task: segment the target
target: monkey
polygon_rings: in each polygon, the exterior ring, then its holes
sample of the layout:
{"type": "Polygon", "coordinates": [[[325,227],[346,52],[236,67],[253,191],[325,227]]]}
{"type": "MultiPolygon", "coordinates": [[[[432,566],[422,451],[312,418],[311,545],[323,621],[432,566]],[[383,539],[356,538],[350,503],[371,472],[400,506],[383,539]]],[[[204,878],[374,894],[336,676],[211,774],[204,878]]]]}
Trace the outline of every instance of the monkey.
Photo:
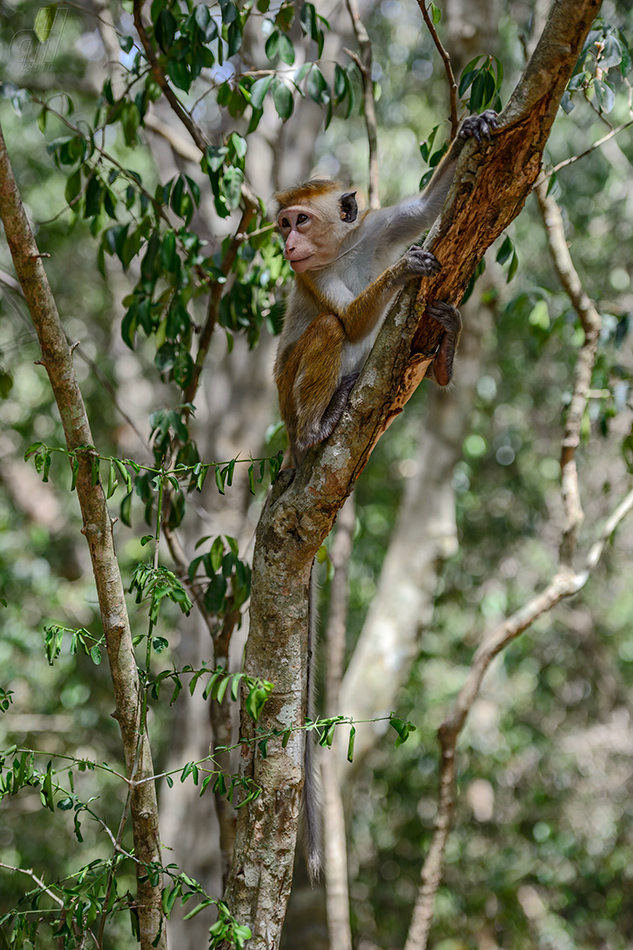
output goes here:
{"type": "MultiPolygon", "coordinates": [[[[467,116],[424,191],[391,207],[360,212],[354,192],[343,192],[339,182],[316,178],[277,194],[277,227],[284,241],[284,256],[297,276],[288,301],[274,370],[279,396],[280,414],[287,428],[293,466],[299,465],[310,447],[323,441],[332,433],[347,404],[348,397],[365,362],[395,294],[412,279],[436,275],[442,267],[432,253],[416,245],[404,249],[431,225],[440,212],[453,181],[458,158],[468,138],[489,140],[498,123],[496,113],[488,109],[480,116],[467,116]]],[[[426,309],[445,329],[429,373],[441,387],[450,384],[453,360],[461,329],[460,311],[445,301],[433,301],[426,309]]]]}
{"type": "MultiPolygon", "coordinates": [[[[296,276],[287,307],[275,364],[280,410],[288,435],[293,466],[300,465],[308,449],[328,438],[343,414],[352,389],[371,350],[389,306],[398,291],[414,278],[437,275],[441,266],[432,253],[416,245],[407,248],[438,216],[453,182],[457,161],[467,140],[474,136],[477,142],[489,141],[497,125],[497,113],[487,109],[481,116],[466,118],[424,192],[389,208],[360,212],[354,192],[343,192],[339,182],[316,178],[277,194],[277,227],[284,241],[284,255],[296,276]]],[[[321,820],[312,736],[306,736],[303,800],[305,850],[310,881],[318,879],[321,863],[321,820]]],[[[450,384],[453,372],[453,361],[461,330],[461,316],[454,306],[438,299],[426,308],[445,330],[429,373],[441,387],[450,384]]],[[[313,567],[310,586],[309,645],[307,664],[307,703],[311,719],[313,707],[316,583],[313,567]]]]}

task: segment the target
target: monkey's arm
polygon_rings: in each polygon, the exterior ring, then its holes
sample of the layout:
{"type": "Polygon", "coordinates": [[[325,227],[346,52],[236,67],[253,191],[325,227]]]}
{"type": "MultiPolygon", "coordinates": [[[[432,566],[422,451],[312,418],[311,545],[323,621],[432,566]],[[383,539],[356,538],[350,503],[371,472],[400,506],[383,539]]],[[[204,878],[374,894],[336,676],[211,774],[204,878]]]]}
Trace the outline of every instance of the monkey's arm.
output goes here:
{"type": "Polygon", "coordinates": [[[439,214],[453,182],[458,159],[467,141],[474,137],[479,144],[484,140],[489,141],[492,133],[497,128],[497,116],[493,110],[487,110],[479,116],[470,116],[464,119],[446,154],[439,163],[430,181],[422,193],[405,199],[395,206],[370,213],[363,225],[366,230],[366,240],[371,241],[376,235],[378,254],[382,243],[404,247],[419,237],[421,233],[430,227],[439,214]]]}
{"type": "Polygon", "coordinates": [[[398,289],[405,285],[408,281],[416,277],[432,276],[440,270],[440,264],[430,252],[416,246],[409,249],[396,263],[389,267],[348,305],[344,312],[340,314],[347,339],[351,344],[357,343],[374,330],[398,289]]]}

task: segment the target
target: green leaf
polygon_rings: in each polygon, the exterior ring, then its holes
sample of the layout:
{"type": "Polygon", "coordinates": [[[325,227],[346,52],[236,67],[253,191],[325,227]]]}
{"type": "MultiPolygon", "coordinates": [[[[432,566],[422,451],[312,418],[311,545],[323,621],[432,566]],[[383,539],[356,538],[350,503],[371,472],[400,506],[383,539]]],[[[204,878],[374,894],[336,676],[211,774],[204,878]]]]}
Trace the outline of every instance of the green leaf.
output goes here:
{"type": "Polygon", "coordinates": [[[39,42],[43,44],[47,42],[53,27],[57,9],[57,5],[51,5],[39,9],[35,17],[34,26],[34,31],[39,42]]]}
{"type": "Polygon", "coordinates": [[[514,250],[511,262],[508,271],[507,281],[508,283],[512,280],[515,275],[518,268],[518,262],[519,264],[518,256],[516,250],[514,250]]]}
{"type": "Polygon", "coordinates": [[[68,179],[65,188],[65,199],[69,205],[73,203],[81,191],[81,169],[77,168],[68,179]]]}
{"type": "Polygon", "coordinates": [[[293,111],[294,104],[292,92],[288,86],[281,81],[276,87],[273,93],[273,101],[277,112],[280,118],[285,121],[290,117],[293,111]]]}
{"type": "Polygon", "coordinates": [[[347,756],[347,760],[351,763],[353,760],[356,728],[352,725],[350,730],[350,734],[348,743],[347,756]]]}
{"type": "Polygon", "coordinates": [[[334,98],[337,105],[341,103],[348,94],[350,87],[350,83],[349,78],[345,70],[337,64],[335,64],[334,91],[334,98]]]}
{"type": "Polygon", "coordinates": [[[615,90],[611,83],[596,78],[593,82],[596,97],[600,110],[605,113],[609,113],[613,108],[615,104],[615,90]]]}
{"type": "Polygon", "coordinates": [[[292,42],[286,34],[283,33],[279,35],[277,51],[281,60],[288,65],[293,66],[295,59],[295,51],[292,42]]]}
{"type": "Polygon", "coordinates": [[[265,52],[267,57],[272,60],[278,55],[279,39],[281,35],[279,31],[273,31],[266,40],[265,47],[265,52]]]}
{"type": "Polygon", "coordinates": [[[273,79],[273,75],[268,75],[257,80],[252,86],[250,90],[250,104],[255,109],[261,109],[263,106],[264,99],[273,79]]]}
{"type": "Polygon", "coordinates": [[[107,494],[108,499],[113,495],[117,487],[118,483],[116,476],[116,468],[111,459],[109,467],[107,494]]]}
{"type": "Polygon", "coordinates": [[[158,43],[164,53],[169,54],[174,41],[177,28],[177,22],[173,14],[168,9],[163,9],[160,13],[156,21],[155,28],[155,36],[158,43]]]}
{"type": "Polygon", "coordinates": [[[510,258],[513,250],[513,243],[510,237],[506,236],[496,256],[496,261],[502,265],[510,258]]]}
{"type": "Polygon", "coordinates": [[[248,713],[255,722],[257,722],[265,704],[268,699],[273,688],[273,684],[265,682],[260,686],[255,687],[250,690],[245,702],[245,707],[248,713]]]}
{"type": "Polygon", "coordinates": [[[122,523],[131,528],[131,510],[132,494],[131,490],[122,500],[120,508],[120,515],[122,523]]]}
{"type": "Polygon", "coordinates": [[[164,269],[171,273],[175,273],[178,257],[176,246],[176,236],[173,229],[169,229],[165,234],[162,240],[160,252],[160,260],[164,269]]]}
{"type": "Polygon", "coordinates": [[[244,159],[247,151],[247,140],[237,132],[233,132],[229,137],[228,142],[230,150],[233,152],[238,159],[244,159]]]}
{"type": "Polygon", "coordinates": [[[131,477],[124,463],[116,457],[113,461],[119,473],[125,482],[127,493],[131,492],[132,488],[132,482],[131,477]]]}
{"type": "Polygon", "coordinates": [[[397,732],[398,736],[395,741],[395,746],[398,747],[404,743],[408,738],[411,732],[416,731],[416,727],[409,721],[404,720],[391,713],[390,716],[389,723],[392,727],[397,732]]]}
{"type": "Polygon", "coordinates": [[[331,99],[329,86],[318,65],[314,64],[308,76],[306,88],[309,95],[318,105],[328,105],[331,99]]]}

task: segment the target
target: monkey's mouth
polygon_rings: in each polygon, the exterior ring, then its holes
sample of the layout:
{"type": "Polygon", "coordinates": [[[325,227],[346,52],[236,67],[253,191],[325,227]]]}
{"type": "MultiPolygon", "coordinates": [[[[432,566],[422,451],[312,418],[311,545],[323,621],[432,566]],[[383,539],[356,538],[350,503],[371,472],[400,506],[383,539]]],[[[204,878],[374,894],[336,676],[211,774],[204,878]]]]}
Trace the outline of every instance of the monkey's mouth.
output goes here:
{"type": "Polygon", "coordinates": [[[305,257],[300,259],[288,259],[292,269],[295,270],[297,265],[301,265],[307,262],[311,259],[313,255],[309,255],[305,257]]]}

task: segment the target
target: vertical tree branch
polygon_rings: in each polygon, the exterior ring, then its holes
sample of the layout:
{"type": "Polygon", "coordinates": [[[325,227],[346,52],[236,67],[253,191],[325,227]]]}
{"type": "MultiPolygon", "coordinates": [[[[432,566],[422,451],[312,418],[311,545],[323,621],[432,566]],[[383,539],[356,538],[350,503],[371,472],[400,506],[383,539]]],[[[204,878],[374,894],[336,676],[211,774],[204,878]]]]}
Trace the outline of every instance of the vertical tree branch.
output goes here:
{"type": "MultiPolygon", "coordinates": [[[[323,783],[326,907],[331,950],[352,950],[352,940],[349,909],[348,872],[345,817],[334,751],[328,748],[321,757],[323,783]]],[[[352,494],[347,500],[338,517],[335,536],[331,551],[331,558],[335,571],[331,584],[330,607],[325,642],[325,716],[337,716],[340,689],[343,673],[346,631],[349,601],[349,568],[356,522],[354,495],[352,494]]]]}
{"type": "Polygon", "coordinates": [[[580,320],[585,334],[585,340],[576,363],[572,398],[567,414],[561,450],[561,470],[564,501],[567,525],[561,543],[560,559],[562,564],[569,566],[575,549],[578,530],[584,518],[578,488],[575,452],[580,442],[580,429],[586,406],[601,327],[601,318],[582,286],[580,279],[574,267],[565,238],[563,222],[560,210],[553,196],[547,194],[547,181],[542,175],[534,188],[546,230],[550,252],[556,273],[580,320]]]}
{"type": "Polygon", "coordinates": [[[203,154],[209,144],[198,125],[184,107],[172,89],[159,63],[144,26],[142,16],[142,10],[143,0],[134,0],[133,7],[134,24],[154,76],[157,82],[174,112],[186,128],[197,146],[203,154]]]}
{"type": "Polygon", "coordinates": [[[38,249],[22,204],[2,133],[0,128],[0,213],[17,275],[23,290],[41,346],[41,363],[47,371],[61,418],[68,450],[78,451],[79,467],[76,487],[83,519],[83,533],[88,541],[111,672],[116,708],[113,714],[120,726],[127,775],[131,788],[131,812],[137,875],[137,906],[142,950],[166,950],[167,944],[161,902],[161,883],[152,884],[146,866],[161,864],[157,806],[154,783],[148,780],[137,786],[136,781],[150,778],[154,771],[147,732],[139,739],[141,703],[141,691],[124,593],[113,541],[111,522],[101,481],[92,484],[91,448],[93,439],[73,365],[72,357],[38,249]]]}
{"type": "Polygon", "coordinates": [[[426,4],[426,0],[417,0],[420,9],[423,17],[436,48],[442,59],[446,74],[449,87],[450,116],[451,126],[451,139],[455,137],[458,128],[457,105],[457,86],[450,59],[448,54],[440,40],[427,8],[426,4]]]}
{"type": "Polygon", "coordinates": [[[373,62],[372,45],[360,15],[357,0],[346,0],[348,10],[351,18],[357,42],[361,51],[361,57],[347,50],[348,55],[355,61],[360,71],[363,90],[363,97],[366,127],[369,150],[369,165],[368,198],[370,207],[375,209],[380,207],[379,177],[377,129],[373,88],[372,69],[373,62]]]}

